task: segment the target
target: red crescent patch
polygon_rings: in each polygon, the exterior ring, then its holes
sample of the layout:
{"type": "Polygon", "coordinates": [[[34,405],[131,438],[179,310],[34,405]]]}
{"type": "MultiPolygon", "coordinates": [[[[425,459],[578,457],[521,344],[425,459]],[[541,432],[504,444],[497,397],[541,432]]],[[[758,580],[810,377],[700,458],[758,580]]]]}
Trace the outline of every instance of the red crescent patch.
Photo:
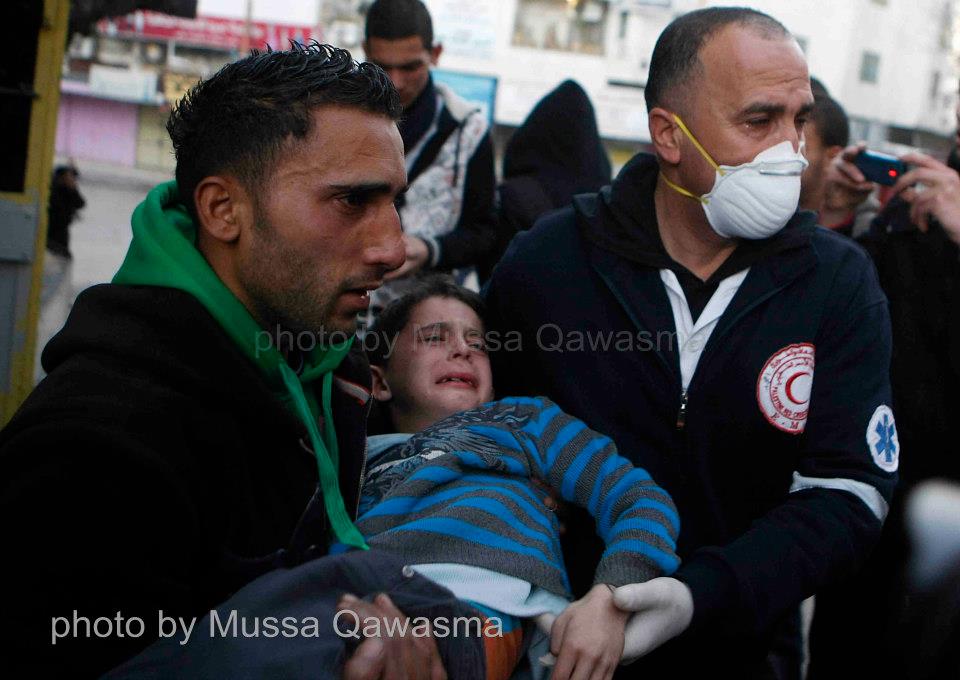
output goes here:
{"type": "Polygon", "coordinates": [[[757,400],[761,411],[770,424],[783,431],[792,434],[799,434],[803,432],[806,423],[813,381],[815,358],[815,346],[809,343],[799,343],[790,345],[779,350],[768,359],[760,372],[757,383],[757,400]]]}

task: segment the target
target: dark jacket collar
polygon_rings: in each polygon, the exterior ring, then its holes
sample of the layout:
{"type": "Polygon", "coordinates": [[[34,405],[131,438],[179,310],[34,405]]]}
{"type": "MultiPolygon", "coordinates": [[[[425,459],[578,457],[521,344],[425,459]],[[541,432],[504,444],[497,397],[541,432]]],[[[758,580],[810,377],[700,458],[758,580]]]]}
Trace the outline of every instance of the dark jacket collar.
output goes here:
{"type": "Polygon", "coordinates": [[[424,89],[403,113],[403,117],[399,123],[399,127],[404,145],[405,154],[410,152],[428,131],[436,116],[437,104],[436,90],[433,83],[432,76],[430,76],[424,89]]]}

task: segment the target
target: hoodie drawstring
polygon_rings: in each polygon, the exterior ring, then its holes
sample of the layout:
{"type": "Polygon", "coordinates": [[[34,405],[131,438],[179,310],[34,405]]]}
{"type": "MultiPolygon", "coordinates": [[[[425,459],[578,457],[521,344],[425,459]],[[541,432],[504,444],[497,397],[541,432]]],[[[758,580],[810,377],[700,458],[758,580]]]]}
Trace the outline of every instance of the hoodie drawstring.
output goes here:
{"type": "Polygon", "coordinates": [[[325,508],[337,541],[356,548],[369,549],[364,539],[348,515],[341,495],[334,461],[338,460],[338,446],[334,429],[331,403],[333,374],[327,371],[322,377],[321,400],[324,423],[325,437],[322,437],[307,401],[301,381],[291,368],[283,362],[278,366],[284,383],[293,400],[294,406],[298,415],[307,428],[318,466],[320,487],[322,491],[325,508]]]}

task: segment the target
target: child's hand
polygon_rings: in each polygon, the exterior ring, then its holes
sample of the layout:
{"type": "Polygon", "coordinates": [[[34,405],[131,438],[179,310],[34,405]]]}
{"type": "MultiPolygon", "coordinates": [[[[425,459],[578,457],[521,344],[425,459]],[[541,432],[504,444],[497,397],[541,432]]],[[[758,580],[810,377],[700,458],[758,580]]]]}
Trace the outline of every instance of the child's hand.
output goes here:
{"type": "Polygon", "coordinates": [[[586,596],[567,607],[554,623],[551,630],[551,653],[558,658],[550,680],[609,680],[620,661],[624,643],[624,630],[629,614],[621,611],[614,605],[612,589],[605,585],[600,584],[593,587],[586,596]]]}

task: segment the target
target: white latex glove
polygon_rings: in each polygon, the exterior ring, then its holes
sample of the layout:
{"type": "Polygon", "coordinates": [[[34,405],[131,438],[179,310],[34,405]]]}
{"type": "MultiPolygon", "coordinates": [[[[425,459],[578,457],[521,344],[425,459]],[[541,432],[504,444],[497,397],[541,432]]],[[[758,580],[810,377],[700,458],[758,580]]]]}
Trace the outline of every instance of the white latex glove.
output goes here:
{"type": "Polygon", "coordinates": [[[624,585],[614,591],[614,604],[623,611],[634,612],[625,629],[625,643],[621,664],[630,663],[645,655],[686,630],[692,619],[694,607],[691,591],[682,581],[668,577],[659,577],[644,583],[624,585]]]}

